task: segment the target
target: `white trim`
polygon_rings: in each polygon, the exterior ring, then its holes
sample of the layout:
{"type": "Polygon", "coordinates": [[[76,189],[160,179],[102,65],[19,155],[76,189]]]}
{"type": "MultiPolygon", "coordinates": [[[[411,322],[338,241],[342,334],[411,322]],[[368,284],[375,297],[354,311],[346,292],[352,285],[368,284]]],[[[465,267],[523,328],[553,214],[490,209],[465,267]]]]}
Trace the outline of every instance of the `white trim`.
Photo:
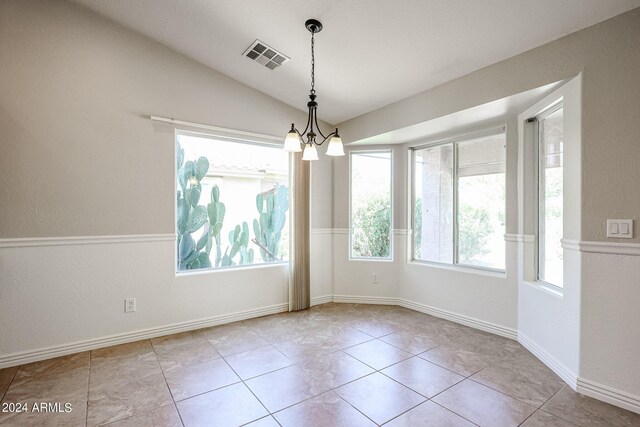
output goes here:
{"type": "Polygon", "coordinates": [[[371,304],[392,305],[399,306],[448,320],[501,336],[515,340],[517,339],[517,331],[514,329],[466,316],[400,298],[390,297],[362,296],[346,295],[333,295],[334,302],[339,303],[371,304]]]}
{"type": "Polygon", "coordinates": [[[499,125],[458,133],[454,133],[445,138],[423,138],[413,141],[408,144],[410,150],[418,150],[423,148],[451,143],[464,142],[471,140],[505,133],[506,138],[506,123],[502,123],[499,125]]]}
{"type": "Polygon", "coordinates": [[[576,251],[580,251],[580,241],[576,240],[566,239],[561,239],[561,245],[563,249],[573,250],[576,251]]]}
{"type": "Polygon", "coordinates": [[[123,235],[101,236],[74,236],[70,237],[18,238],[0,239],[0,248],[36,247],[41,246],[55,246],[78,245],[103,244],[130,243],[168,241],[176,241],[176,234],[147,234],[145,235],[123,235]]]}
{"type": "Polygon", "coordinates": [[[311,298],[311,306],[322,305],[320,304],[330,303],[334,302],[334,298],[333,295],[323,295],[325,296],[320,296],[311,298]]]}
{"type": "Polygon", "coordinates": [[[603,242],[595,241],[583,241],[567,239],[561,239],[563,249],[565,249],[590,253],[597,253],[619,255],[625,255],[640,256],[640,243],[603,242]]]}
{"type": "Polygon", "coordinates": [[[576,390],[577,379],[577,375],[570,370],[552,356],[550,355],[531,339],[525,335],[519,332],[516,340],[532,353],[548,367],[553,371],[574,390],[576,390]]]}
{"type": "Polygon", "coordinates": [[[333,234],[335,233],[335,229],[331,228],[314,228],[316,229],[311,229],[311,234],[314,235],[333,234]]]}
{"type": "Polygon", "coordinates": [[[334,228],[333,231],[334,234],[343,234],[348,235],[349,233],[349,229],[347,228],[334,228]]]}
{"type": "Polygon", "coordinates": [[[392,232],[395,235],[410,235],[411,233],[411,229],[393,229],[392,232]]]}
{"type": "Polygon", "coordinates": [[[441,318],[497,335],[511,339],[516,340],[518,335],[515,329],[506,327],[471,317],[455,313],[450,311],[437,308],[423,304],[403,299],[399,299],[398,305],[410,309],[441,318]]]}
{"type": "Polygon", "coordinates": [[[614,405],[640,414],[640,396],[630,394],[620,390],[592,381],[584,379],[579,377],[577,380],[577,386],[576,391],[583,394],[614,405]]]}
{"type": "Polygon", "coordinates": [[[288,302],[279,304],[196,320],[172,324],[159,327],[145,329],[76,342],[9,354],[0,356],[0,368],[14,366],[52,358],[89,350],[146,339],[218,325],[288,311],[289,307],[288,302]]]}
{"type": "Polygon", "coordinates": [[[440,269],[459,272],[462,273],[483,275],[503,279],[507,279],[506,270],[501,270],[461,264],[448,264],[430,261],[416,260],[409,260],[406,265],[440,269]]]}
{"type": "Polygon", "coordinates": [[[562,300],[564,295],[563,288],[553,285],[543,281],[538,280],[536,281],[532,281],[522,280],[520,283],[524,285],[529,286],[537,290],[540,290],[562,300]]]}
{"type": "Polygon", "coordinates": [[[517,234],[504,234],[504,241],[515,242],[534,243],[535,241],[535,236],[533,235],[517,234]]]}
{"type": "Polygon", "coordinates": [[[333,295],[333,301],[337,303],[367,304],[386,305],[398,305],[398,298],[392,297],[363,296],[345,295],[333,295]]]}

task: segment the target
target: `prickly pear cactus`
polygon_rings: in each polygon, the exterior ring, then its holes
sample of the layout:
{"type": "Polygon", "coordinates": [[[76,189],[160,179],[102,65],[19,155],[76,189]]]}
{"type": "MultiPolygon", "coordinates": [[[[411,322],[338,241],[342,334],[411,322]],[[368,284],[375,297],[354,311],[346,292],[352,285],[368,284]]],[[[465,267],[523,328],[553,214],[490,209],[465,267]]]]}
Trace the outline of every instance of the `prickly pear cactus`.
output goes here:
{"type": "MultiPolygon", "coordinates": [[[[226,211],[225,204],[219,201],[220,195],[219,187],[216,185],[212,188],[211,195],[211,203],[208,204],[207,211],[210,228],[211,237],[210,242],[215,241],[216,248],[215,267],[220,267],[222,262],[221,245],[221,232],[226,211]]],[[[211,253],[212,244],[208,248],[208,253],[211,253]]]]}
{"type": "Polygon", "coordinates": [[[281,258],[279,252],[279,244],[281,237],[282,230],[286,220],[286,213],[289,208],[289,193],[287,187],[278,185],[274,190],[273,194],[267,194],[265,198],[262,194],[258,194],[256,198],[256,205],[259,215],[259,217],[253,221],[253,228],[255,236],[254,243],[259,246],[262,259],[267,262],[279,261],[281,258]]]}
{"type": "Polygon", "coordinates": [[[242,265],[252,264],[254,260],[254,250],[248,248],[249,240],[249,230],[247,222],[243,222],[242,226],[238,225],[229,233],[229,241],[231,246],[227,248],[221,262],[221,266],[242,265]],[[238,255],[239,259],[237,262],[233,260],[238,255]]]}
{"type": "Polygon", "coordinates": [[[209,256],[211,245],[211,231],[206,207],[198,205],[202,189],[201,182],[209,168],[209,161],[204,157],[198,158],[195,162],[191,161],[184,162],[184,151],[176,141],[177,176],[180,188],[177,192],[177,261],[179,270],[185,270],[211,267],[209,256]],[[191,234],[203,228],[202,236],[196,242],[191,234]]]}

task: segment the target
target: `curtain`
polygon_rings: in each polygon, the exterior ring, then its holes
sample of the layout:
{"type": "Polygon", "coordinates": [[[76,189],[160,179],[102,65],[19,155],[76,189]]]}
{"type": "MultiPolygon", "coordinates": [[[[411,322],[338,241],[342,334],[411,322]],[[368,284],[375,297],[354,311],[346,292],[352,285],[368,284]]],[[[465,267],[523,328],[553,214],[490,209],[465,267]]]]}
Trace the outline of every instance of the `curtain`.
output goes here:
{"type": "Polygon", "coordinates": [[[289,292],[289,311],[297,311],[306,309],[310,307],[310,166],[310,161],[302,161],[302,153],[292,153],[293,159],[292,163],[291,208],[291,236],[289,292]]]}

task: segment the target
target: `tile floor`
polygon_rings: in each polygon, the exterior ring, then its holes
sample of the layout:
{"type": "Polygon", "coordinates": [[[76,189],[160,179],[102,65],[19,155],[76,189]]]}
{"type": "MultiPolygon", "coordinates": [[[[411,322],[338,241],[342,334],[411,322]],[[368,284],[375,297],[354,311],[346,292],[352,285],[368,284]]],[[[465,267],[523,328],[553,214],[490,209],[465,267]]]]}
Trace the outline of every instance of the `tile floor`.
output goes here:
{"type": "Polygon", "coordinates": [[[1,425],[38,426],[232,426],[239,425],[262,426],[475,426],[640,426],[640,415],[576,394],[517,342],[399,307],[343,304],[325,304],[302,312],[275,315],[194,331],[140,341],[0,370],[1,425]],[[28,412],[16,412],[16,403],[27,407],[28,412]],[[51,404],[41,409],[41,402],[51,404]]]}

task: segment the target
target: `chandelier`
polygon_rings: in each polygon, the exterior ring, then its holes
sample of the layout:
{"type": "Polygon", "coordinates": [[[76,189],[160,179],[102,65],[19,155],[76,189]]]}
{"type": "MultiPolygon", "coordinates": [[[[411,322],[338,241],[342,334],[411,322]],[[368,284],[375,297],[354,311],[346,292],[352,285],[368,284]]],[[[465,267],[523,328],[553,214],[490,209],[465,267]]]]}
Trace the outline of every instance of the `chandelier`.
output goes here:
{"type": "Polygon", "coordinates": [[[285,137],[284,150],[290,152],[298,152],[303,151],[303,155],[302,160],[311,161],[318,160],[317,147],[321,145],[329,139],[329,142],[326,154],[330,156],[344,156],[344,151],[342,141],[338,133],[338,129],[331,133],[325,136],[320,129],[317,120],[317,106],[315,90],[315,76],[314,35],[322,30],[322,25],[318,20],[310,19],[305,22],[306,27],[311,34],[311,87],[309,96],[310,100],[307,104],[308,110],[308,118],[306,126],[303,132],[299,132],[293,123],[290,130],[285,137]],[[319,143],[317,140],[318,134],[322,139],[319,143]]]}

